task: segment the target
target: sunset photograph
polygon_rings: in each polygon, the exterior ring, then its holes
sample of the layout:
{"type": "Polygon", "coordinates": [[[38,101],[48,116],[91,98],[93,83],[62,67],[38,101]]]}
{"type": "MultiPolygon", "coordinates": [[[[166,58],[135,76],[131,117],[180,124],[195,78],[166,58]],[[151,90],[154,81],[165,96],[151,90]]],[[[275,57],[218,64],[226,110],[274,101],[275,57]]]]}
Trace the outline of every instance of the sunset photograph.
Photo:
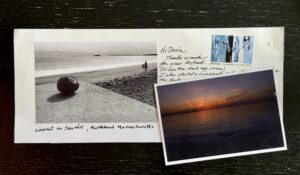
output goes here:
{"type": "Polygon", "coordinates": [[[174,161],[198,158],[243,152],[283,147],[284,144],[275,86],[274,80],[273,69],[252,72],[208,79],[188,81],[155,86],[158,100],[163,133],[164,147],[167,157],[167,161],[174,161]]]}

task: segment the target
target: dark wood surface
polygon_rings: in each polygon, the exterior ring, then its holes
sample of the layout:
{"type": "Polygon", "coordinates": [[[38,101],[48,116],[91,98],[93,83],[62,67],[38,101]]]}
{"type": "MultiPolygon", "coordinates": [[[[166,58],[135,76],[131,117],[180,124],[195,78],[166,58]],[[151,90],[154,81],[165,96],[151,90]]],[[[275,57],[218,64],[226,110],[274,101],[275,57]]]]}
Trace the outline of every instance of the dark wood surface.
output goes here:
{"type": "Polygon", "coordinates": [[[52,1],[38,0],[25,1],[9,0],[0,0],[0,94],[1,98],[0,109],[0,174],[80,174],[84,173],[109,174],[300,174],[300,107],[299,103],[300,95],[300,2],[296,0],[255,0],[251,1],[233,0],[180,1],[176,0],[161,1],[157,0],[148,1],[138,0],[109,0],[105,1],[95,0],[56,0],[52,1]],[[13,28],[20,28],[191,28],[224,27],[262,27],[264,26],[285,26],[284,97],[284,122],[288,147],[288,151],[279,152],[193,163],[168,167],[164,166],[162,150],[162,145],[158,143],[132,144],[104,144],[100,143],[88,144],[13,144],[14,122],[14,107],[13,44],[13,28]]]}

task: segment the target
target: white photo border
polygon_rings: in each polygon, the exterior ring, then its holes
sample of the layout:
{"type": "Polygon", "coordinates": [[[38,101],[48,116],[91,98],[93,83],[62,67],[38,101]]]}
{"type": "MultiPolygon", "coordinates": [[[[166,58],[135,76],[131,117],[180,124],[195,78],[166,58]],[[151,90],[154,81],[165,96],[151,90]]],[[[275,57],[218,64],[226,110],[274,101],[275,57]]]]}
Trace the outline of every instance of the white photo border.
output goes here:
{"type": "MultiPolygon", "coordinates": [[[[157,42],[153,36],[145,36],[143,30],[133,30],[125,29],[121,30],[101,29],[14,29],[14,64],[15,70],[14,74],[15,78],[15,116],[14,143],[161,143],[159,131],[158,122],[106,123],[46,123],[36,123],[35,76],[35,51],[34,45],[38,42],[87,42],[126,41],[152,41],[157,42]],[[84,125],[83,130],[56,130],[56,128],[75,127],[78,125],[84,125]],[[93,125],[96,127],[100,125],[110,126],[114,125],[114,129],[100,129],[91,131],[90,129],[93,125]],[[117,37],[113,34],[118,32],[117,37]],[[119,125],[124,126],[121,130],[119,125]],[[41,132],[38,130],[46,130],[41,132]]],[[[152,33],[149,29],[148,33],[152,33]]],[[[155,112],[155,117],[157,117],[155,112]]]]}
{"type": "Polygon", "coordinates": [[[269,67],[271,68],[264,68],[240,72],[241,73],[233,73],[220,76],[214,76],[207,78],[198,78],[187,80],[182,80],[174,82],[167,82],[156,84],[154,84],[155,92],[155,96],[156,100],[159,124],[161,137],[163,146],[164,158],[166,166],[180,164],[196,162],[226,158],[241,156],[252,155],[256,154],[274,152],[287,150],[287,146],[285,132],[283,121],[283,117],[281,116],[282,112],[283,112],[281,108],[279,108],[279,103],[277,98],[277,101],[276,99],[280,117],[281,129],[283,140],[284,146],[282,147],[266,149],[257,150],[226,154],[210,156],[198,158],[194,158],[181,160],[172,161],[168,161],[164,134],[163,129],[162,119],[161,117],[159,100],[157,91],[157,87],[161,86],[191,82],[195,81],[211,79],[225,77],[234,75],[238,75],[257,72],[269,70],[272,70],[273,74],[273,78],[276,91],[277,93],[277,85],[276,80],[274,75],[274,71],[273,67],[269,67]]]}

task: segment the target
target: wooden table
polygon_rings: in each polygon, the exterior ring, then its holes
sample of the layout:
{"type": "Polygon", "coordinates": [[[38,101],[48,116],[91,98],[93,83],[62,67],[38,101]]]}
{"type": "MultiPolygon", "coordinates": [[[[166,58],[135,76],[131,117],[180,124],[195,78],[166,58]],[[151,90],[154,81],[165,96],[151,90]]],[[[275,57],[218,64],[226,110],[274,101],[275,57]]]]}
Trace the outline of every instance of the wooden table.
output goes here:
{"type": "Polygon", "coordinates": [[[169,0],[165,1],[153,0],[148,2],[140,0],[111,0],[107,1],[93,0],[60,0],[51,1],[39,0],[22,1],[12,0],[0,0],[0,92],[1,96],[0,112],[0,174],[46,174],[50,173],[77,174],[87,173],[108,174],[300,174],[300,107],[299,103],[300,91],[300,1],[294,0],[272,0],[268,1],[256,0],[251,1],[235,0],[210,0],[200,1],[196,0],[188,1],[169,0]],[[193,163],[166,167],[163,162],[162,145],[158,143],[132,144],[53,144],[13,144],[14,124],[14,106],[13,43],[13,28],[20,28],[198,28],[221,27],[263,27],[265,26],[284,26],[285,30],[284,119],[288,147],[288,151],[279,152],[193,163]]]}

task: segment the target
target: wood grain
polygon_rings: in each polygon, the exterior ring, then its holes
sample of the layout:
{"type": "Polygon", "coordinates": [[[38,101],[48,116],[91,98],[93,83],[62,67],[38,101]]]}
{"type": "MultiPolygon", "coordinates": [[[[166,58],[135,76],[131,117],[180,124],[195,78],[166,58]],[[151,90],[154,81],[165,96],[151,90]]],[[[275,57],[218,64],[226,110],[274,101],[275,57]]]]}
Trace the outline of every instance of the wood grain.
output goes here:
{"type": "Polygon", "coordinates": [[[180,1],[176,0],[159,1],[155,0],[150,1],[134,0],[111,0],[107,1],[91,0],[56,0],[52,1],[36,0],[27,1],[7,0],[0,0],[0,95],[1,93],[0,116],[0,174],[116,174],[300,174],[300,125],[299,107],[300,91],[299,87],[300,67],[300,2],[296,0],[272,0],[268,1],[256,0],[207,0],[203,1],[193,0],[180,1]],[[285,26],[284,106],[284,118],[288,147],[287,151],[194,163],[165,167],[163,161],[162,148],[161,144],[60,144],[13,144],[14,114],[14,100],[13,51],[13,28],[20,28],[197,28],[220,27],[262,27],[265,26],[285,26]]]}

